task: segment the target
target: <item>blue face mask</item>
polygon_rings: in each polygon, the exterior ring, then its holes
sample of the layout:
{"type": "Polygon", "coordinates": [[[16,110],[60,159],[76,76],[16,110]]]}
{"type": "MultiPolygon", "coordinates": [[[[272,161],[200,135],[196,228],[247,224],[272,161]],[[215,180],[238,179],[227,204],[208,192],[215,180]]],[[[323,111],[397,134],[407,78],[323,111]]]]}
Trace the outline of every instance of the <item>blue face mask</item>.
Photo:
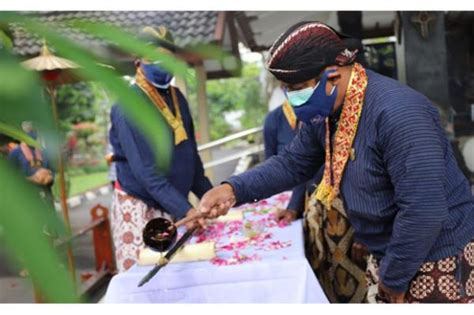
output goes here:
{"type": "Polygon", "coordinates": [[[319,82],[314,88],[306,88],[301,90],[286,92],[289,103],[294,107],[295,113],[299,120],[305,123],[318,123],[323,121],[327,117],[331,115],[337,95],[337,90],[335,85],[328,96],[326,93],[326,85],[329,74],[336,71],[334,70],[327,70],[322,76],[319,82]]]}
{"type": "Polygon", "coordinates": [[[146,79],[156,87],[162,89],[167,89],[170,85],[173,76],[163,69],[158,65],[153,63],[151,64],[147,64],[142,62],[141,65],[142,68],[146,79]]]}

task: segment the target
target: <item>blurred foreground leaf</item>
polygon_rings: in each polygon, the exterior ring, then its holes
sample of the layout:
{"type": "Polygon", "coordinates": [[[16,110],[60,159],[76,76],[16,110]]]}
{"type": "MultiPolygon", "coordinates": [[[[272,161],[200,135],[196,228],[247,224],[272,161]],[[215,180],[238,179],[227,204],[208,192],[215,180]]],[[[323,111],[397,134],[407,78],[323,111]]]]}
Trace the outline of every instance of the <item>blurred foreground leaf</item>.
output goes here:
{"type": "Polygon", "coordinates": [[[6,35],[4,31],[0,30],[0,49],[2,46],[10,50],[13,48],[13,43],[11,39],[6,35]]]}
{"type": "Polygon", "coordinates": [[[0,132],[13,138],[36,146],[38,143],[25,134],[20,128],[22,121],[33,121],[34,124],[45,143],[49,157],[56,157],[58,154],[60,140],[55,128],[52,116],[51,106],[45,102],[44,94],[37,74],[26,70],[21,66],[18,59],[13,57],[6,50],[0,50],[0,92],[0,132]]]}
{"type": "Polygon", "coordinates": [[[45,296],[47,302],[66,303],[79,301],[73,283],[67,270],[56,253],[50,241],[43,232],[44,226],[49,223],[51,216],[55,215],[54,209],[50,209],[43,203],[35,189],[29,184],[4,160],[0,158],[0,177],[4,180],[0,180],[0,191],[2,195],[0,199],[0,224],[3,230],[3,238],[8,248],[28,271],[33,281],[45,296]]]}
{"type": "Polygon", "coordinates": [[[138,39],[133,35],[116,27],[111,25],[88,22],[78,20],[71,23],[75,27],[92,35],[100,37],[109,41],[122,50],[134,55],[138,58],[144,57],[150,60],[160,60],[163,67],[175,75],[182,76],[186,75],[188,67],[184,62],[168,54],[162,52],[138,39]]]}
{"type": "Polygon", "coordinates": [[[37,141],[21,130],[13,126],[4,123],[0,121],[0,134],[3,134],[15,139],[20,140],[18,141],[24,142],[31,146],[39,147],[39,145],[37,141]]]}
{"type": "MultiPolygon", "coordinates": [[[[78,45],[74,42],[61,36],[50,28],[42,24],[35,21],[30,17],[20,16],[4,12],[0,12],[0,21],[6,21],[10,23],[19,23],[30,32],[38,35],[44,38],[51,44],[61,52],[61,56],[71,60],[81,66],[75,70],[81,77],[87,80],[99,81],[113,94],[118,98],[118,101],[126,114],[146,137],[157,156],[157,165],[160,170],[165,172],[168,170],[171,158],[172,144],[170,130],[160,113],[152,106],[148,102],[143,96],[133,91],[118,73],[109,68],[99,65],[91,52],[78,45]]],[[[122,36],[128,36],[125,32],[122,36]]],[[[118,37],[120,34],[113,34],[118,37]]]]}
{"type": "MultiPolygon", "coordinates": [[[[0,157],[0,225],[3,232],[3,237],[11,254],[28,270],[35,284],[50,302],[73,302],[78,301],[72,281],[69,274],[65,269],[55,251],[43,232],[43,228],[47,225],[61,236],[65,230],[54,209],[43,202],[34,187],[26,181],[20,173],[0,157]]],[[[0,132],[18,140],[37,145],[38,144],[17,127],[24,120],[33,120],[47,142],[55,144],[56,135],[51,117],[50,107],[44,102],[40,85],[36,74],[27,71],[20,66],[19,62],[5,51],[0,51],[0,107],[0,132]]]]}

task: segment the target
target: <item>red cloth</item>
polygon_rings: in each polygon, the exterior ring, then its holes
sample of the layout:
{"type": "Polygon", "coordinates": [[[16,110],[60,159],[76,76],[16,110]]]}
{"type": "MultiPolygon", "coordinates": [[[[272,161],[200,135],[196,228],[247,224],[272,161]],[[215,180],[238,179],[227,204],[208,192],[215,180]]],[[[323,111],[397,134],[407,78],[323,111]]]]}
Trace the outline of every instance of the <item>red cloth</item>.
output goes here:
{"type": "Polygon", "coordinates": [[[123,191],[123,190],[118,180],[115,181],[115,185],[114,187],[116,190],[123,191]]]}

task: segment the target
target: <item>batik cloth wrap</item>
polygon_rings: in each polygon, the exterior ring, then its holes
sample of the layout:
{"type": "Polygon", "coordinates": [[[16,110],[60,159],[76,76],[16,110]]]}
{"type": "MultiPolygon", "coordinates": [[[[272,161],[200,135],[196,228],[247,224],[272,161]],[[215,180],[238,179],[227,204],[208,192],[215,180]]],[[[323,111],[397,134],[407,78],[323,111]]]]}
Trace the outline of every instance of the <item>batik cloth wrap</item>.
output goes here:
{"type": "Polygon", "coordinates": [[[136,263],[140,249],[144,247],[142,233],[143,229],[148,221],[154,218],[160,217],[164,217],[171,220],[170,215],[163,211],[156,209],[150,207],[140,200],[127,194],[123,191],[115,188],[112,203],[111,220],[112,234],[115,251],[116,265],[119,273],[127,270],[136,263]]]}
{"type": "MultiPolygon", "coordinates": [[[[456,256],[452,256],[435,261],[423,263],[419,270],[409,284],[409,288],[405,296],[405,302],[410,303],[474,303],[474,240],[467,244],[461,252],[456,256]]],[[[367,284],[369,288],[368,299],[368,303],[387,303],[378,295],[379,273],[379,265],[377,260],[371,254],[367,268],[367,284]]]]}
{"type": "Polygon", "coordinates": [[[356,62],[353,67],[341,114],[331,148],[329,121],[327,117],[325,123],[326,127],[325,146],[326,155],[323,178],[315,191],[310,197],[304,214],[305,242],[307,257],[321,284],[330,302],[341,302],[360,303],[365,301],[367,291],[365,277],[365,269],[359,266],[349,258],[353,242],[354,230],[349,221],[340,196],[340,186],[347,160],[352,157],[352,147],[361,113],[368,80],[364,68],[356,62]]]}

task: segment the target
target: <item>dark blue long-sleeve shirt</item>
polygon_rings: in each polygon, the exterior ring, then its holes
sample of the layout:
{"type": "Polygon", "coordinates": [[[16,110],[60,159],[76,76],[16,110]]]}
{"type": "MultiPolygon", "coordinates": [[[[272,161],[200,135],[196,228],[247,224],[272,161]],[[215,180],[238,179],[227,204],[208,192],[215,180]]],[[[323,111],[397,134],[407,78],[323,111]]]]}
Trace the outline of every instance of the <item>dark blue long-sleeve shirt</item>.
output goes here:
{"type": "MultiPolygon", "coordinates": [[[[19,145],[11,151],[8,156],[8,160],[20,170],[21,170],[25,177],[29,177],[35,174],[38,169],[36,168],[32,168],[29,161],[26,158],[21,149],[20,145],[19,145]]],[[[54,178],[54,169],[51,164],[44,149],[42,152],[42,162],[41,167],[48,169],[52,172],[54,178]]],[[[37,149],[33,147],[30,148],[34,159],[35,157],[35,152],[37,149]]]]}
{"type": "MultiPolygon", "coordinates": [[[[467,180],[460,170],[454,157],[451,146],[440,125],[438,112],[426,97],[396,81],[367,70],[368,82],[362,113],[354,143],[355,159],[347,162],[341,185],[341,194],[348,217],[355,230],[355,239],[368,246],[370,252],[380,259],[380,276],[383,284],[398,292],[406,291],[410,282],[423,262],[437,260],[458,254],[474,235],[474,201],[467,180]]],[[[325,135],[324,123],[304,126],[283,154],[274,157],[246,173],[233,177],[228,182],[233,186],[239,203],[267,197],[290,188],[309,179],[311,172],[324,167],[325,153],[324,143],[325,135]]]]}
{"type": "MultiPolygon", "coordinates": [[[[272,156],[280,154],[283,150],[293,139],[297,133],[297,129],[292,129],[284,113],[282,105],[268,113],[265,120],[263,133],[264,137],[265,156],[267,160],[272,156]]],[[[291,198],[287,206],[287,209],[295,210],[300,214],[303,212],[304,208],[306,188],[306,183],[293,187],[291,198]]]]}
{"type": "MultiPolygon", "coordinates": [[[[198,154],[192,119],[187,102],[182,94],[176,88],[181,114],[188,139],[173,148],[171,167],[166,175],[158,172],[155,156],[145,137],[130,120],[126,118],[118,105],[114,105],[111,112],[111,118],[112,126],[110,132],[110,142],[113,147],[113,151],[118,160],[116,164],[117,178],[123,190],[127,193],[141,200],[151,207],[162,209],[177,218],[183,217],[192,206],[187,199],[190,190],[199,198],[207,191],[213,187],[204,173],[202,162],[198,154]]],[[[171,100],[171,96],[168,91],[159,90],[171,110],[174,111],[171,100]]],[[[138,88],[134,87],[137,93],[141,93],[138,88]]],[[[155,107],[150,100],[149,105],[155,107]]]]}

